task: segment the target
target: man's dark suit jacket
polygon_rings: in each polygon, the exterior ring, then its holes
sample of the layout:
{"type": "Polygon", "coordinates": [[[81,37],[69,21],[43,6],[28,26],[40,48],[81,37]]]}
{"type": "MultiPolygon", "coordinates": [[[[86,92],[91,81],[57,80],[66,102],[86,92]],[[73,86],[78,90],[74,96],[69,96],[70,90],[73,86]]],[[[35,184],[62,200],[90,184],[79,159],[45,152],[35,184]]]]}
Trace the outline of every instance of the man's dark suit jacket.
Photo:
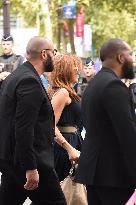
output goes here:
{"type": "Polygon", "coordinates": [[[0,159],[13,163],[13,162],[25,170],[29,170],[34,169],[40,164],[44,164],[50,167],[54,167],[53,147],[54,129],[54,117],[53,110],[44,87],[42,85],[40,78],[38,74],[34,68],[29,62],[25,62],[23,65],[18,68],[10,75],[5,79],[2,85],[0,92],[0,159]]]}
{"type": "Polygon", "coordinates": [[[107,68],[103,68],[90,82],[84,94],[82,102],[83,120],[86,131],[86,136],[83,145],[76,176],[76,180],[81,183],[89,185],[103,186],[118,187],[136,187],[136,127],[134,121],[133,121],[130,95],[128,89],[125,84],[121,81],[111,69],[107,68]]]}

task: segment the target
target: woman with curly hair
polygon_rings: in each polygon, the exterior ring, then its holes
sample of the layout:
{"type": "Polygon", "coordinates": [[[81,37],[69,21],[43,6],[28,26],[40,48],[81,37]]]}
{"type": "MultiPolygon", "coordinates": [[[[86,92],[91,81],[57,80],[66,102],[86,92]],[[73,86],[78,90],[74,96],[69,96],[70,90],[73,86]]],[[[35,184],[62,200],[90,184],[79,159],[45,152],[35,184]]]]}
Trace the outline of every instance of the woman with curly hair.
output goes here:
{"type": "Polygon", "coordinates": [[[82,68],[82,62],[80,58],[75,55],[60,54],[55,56],[54,61],[54,69],[50,76],[50,87],[48,91],[49,95],[51,98],[52,105],[54,110],[56,127],[55,133],[56,133],[54,148],[55,160],[55,168],[58,175],[60,181],[61,181],[68,176],[71,166],[71,160],[77,160],[79,157],[79,151],[81,150],[82,138],[80,133],[82,129],[81,116],[80,97],[76,93],[73,86],[77,81],[79,76],[79,72],[82,68]]]}

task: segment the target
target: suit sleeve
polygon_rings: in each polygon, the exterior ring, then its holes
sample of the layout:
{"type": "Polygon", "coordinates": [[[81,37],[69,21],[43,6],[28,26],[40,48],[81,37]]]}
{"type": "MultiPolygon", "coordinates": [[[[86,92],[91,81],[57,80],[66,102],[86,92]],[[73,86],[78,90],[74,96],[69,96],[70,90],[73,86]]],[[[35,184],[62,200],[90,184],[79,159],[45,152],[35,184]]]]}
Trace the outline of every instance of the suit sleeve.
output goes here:
{"type": "Polygon", "coordinates": [[[114,81],[108,85],[104,90],[104,91],[102,95],[102,102],[105,110],[110,120],[118,138],[120,144],[120,148],[126,160],[128,166],[133,168],[134,174],[136,174],[136,126],[133,118],[130,100],[130,97],[129,92],[125,86],[119,81],[114,81]]]}
{"type": "Polygon", "coordinates": [[[18,86],[16,91],[17,101],[16,109],[15,124],[15,138],[16,142],[15,151],[15,156],[16,160],[20,163],[23,168],[23,169],[28,170],[36,169],[37,168],[37,164],[33,145],[34,141],[34,128],[37,121],[40,108],[42,100],[42,95],[41,88],[39,84],[35,79],[30,78],[22,81],[18,86]]]}

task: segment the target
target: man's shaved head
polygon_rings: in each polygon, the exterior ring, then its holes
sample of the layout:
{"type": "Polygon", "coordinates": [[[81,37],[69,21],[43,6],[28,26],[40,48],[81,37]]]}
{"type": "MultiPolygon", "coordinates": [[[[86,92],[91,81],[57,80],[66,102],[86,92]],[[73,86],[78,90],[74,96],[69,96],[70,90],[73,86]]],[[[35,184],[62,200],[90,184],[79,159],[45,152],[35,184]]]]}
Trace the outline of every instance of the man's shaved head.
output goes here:
{"type": "Polygon", "coordinates": [[[110,68],[115,71],[117,75],[121,78],[129,79],[133,79],[134,77],[133,65],[132,50],[130,46],[127,43],[120,39],[110,39],[102,45],[100,52],[100,58],[102,62],[102,66],[108,68],[110,68]]]}
{"type": "Polygon", "coordinates": [[[127,50],[128,48],[128,44],[123,41],[120,39],[111,39],[109,40],[102,45],[100,52],[100,58],[102,62],[110,58],[113,58],[118,54],[124,50],[127,50]]]}
{"type": "Polygon", "coordinates": [[[53,63],[54,50],[54,46],[52,41],[44,37],[36,36],[34,36],[34,37],[30,39],[27,45],[26,50],[26,58],[34,67],[38,67],[38,72],[40,69],[40,72],[51,72],[53,69],[54,68],[53,63]]]}
{"type": "Polygon", "coordinates": [[[31,38],[28,43],[26,49],[26,53],[27,57],[26,55],[27,60],[30,60],[38,57],[40,52],[44,49],[52,49],[53,44],[52,43],[49,39],[42,37],[36,36],[32,38],[31,38]]]}

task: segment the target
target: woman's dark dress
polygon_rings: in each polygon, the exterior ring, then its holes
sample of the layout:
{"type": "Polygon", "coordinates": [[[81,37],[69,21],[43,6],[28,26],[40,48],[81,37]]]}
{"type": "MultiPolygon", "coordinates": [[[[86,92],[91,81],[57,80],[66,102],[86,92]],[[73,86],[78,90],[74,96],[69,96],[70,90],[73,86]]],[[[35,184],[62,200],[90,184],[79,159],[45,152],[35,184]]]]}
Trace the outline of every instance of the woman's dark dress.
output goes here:
{"type": "MultiPolygon", "coordinates": [[[[76,149],[80,151],[81,150],[82,138],[80,133],[81,133],[83,126],[82,128],[81,115],[81,103],[74,100],[72,100],[71,104],[65,107],[63,111],[57,126],[73,126],[78,128],[78,131],[75,133],[62,133],[66,140],[76,149]]],[[[60,181],[61,181],[68,176],[71,167],[71,163],[68,156],[67,151],[55,142],[54,148],[55,160],[55,169],[58,175],[60,181]]]]}

